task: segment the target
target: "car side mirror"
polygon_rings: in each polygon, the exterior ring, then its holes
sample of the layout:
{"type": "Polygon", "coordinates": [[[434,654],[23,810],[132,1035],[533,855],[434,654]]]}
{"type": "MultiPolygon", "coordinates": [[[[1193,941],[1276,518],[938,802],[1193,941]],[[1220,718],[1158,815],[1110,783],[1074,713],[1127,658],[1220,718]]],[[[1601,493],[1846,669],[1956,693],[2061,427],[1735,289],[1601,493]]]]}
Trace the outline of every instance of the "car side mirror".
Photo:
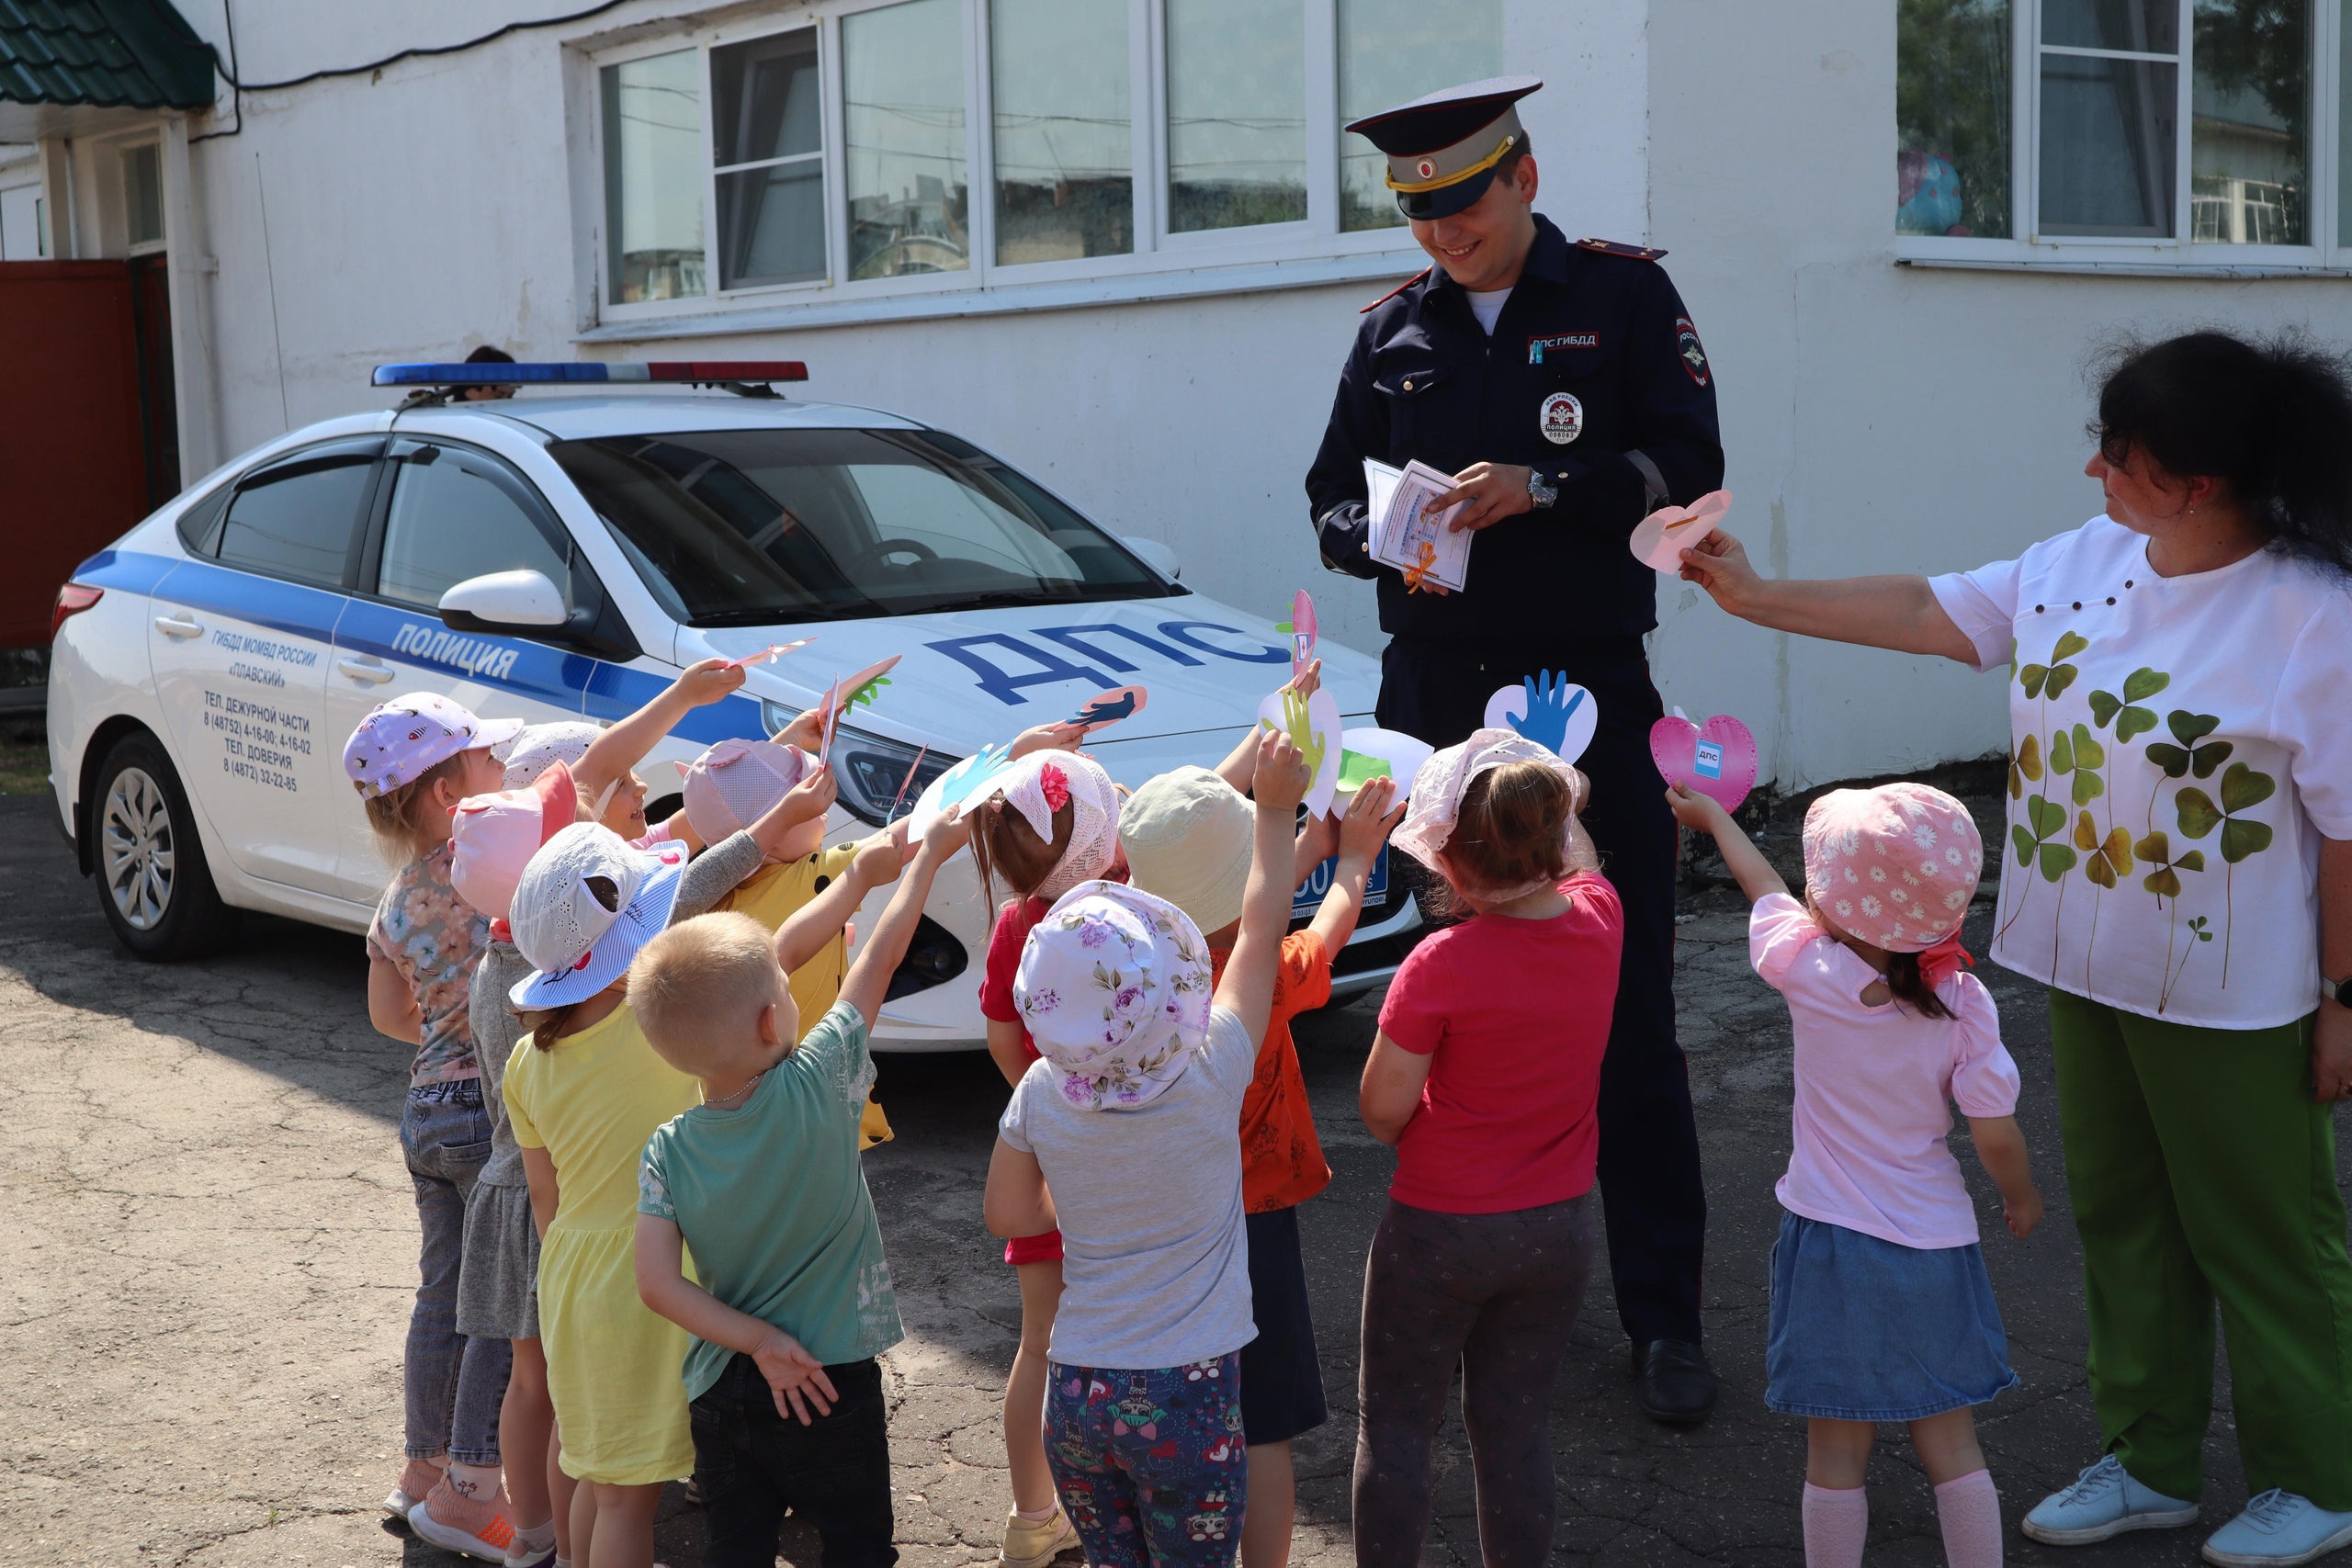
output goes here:
{"type": "Polygon", "coordinates": [[[1181,580],[1181,563],[1175,552],[1165,543],[1141,536],[1122,536],[1122,543],[1171,584],[1181,580]]]}
{"type": "Polygon", "coordinates": [[[459,631],[526,630],[564,626],[571,618],[560,590],[542,573],[534,570],[521,569],[481,575],[460,581],[447,591],[437,604],[443,623],[459,631]]]}

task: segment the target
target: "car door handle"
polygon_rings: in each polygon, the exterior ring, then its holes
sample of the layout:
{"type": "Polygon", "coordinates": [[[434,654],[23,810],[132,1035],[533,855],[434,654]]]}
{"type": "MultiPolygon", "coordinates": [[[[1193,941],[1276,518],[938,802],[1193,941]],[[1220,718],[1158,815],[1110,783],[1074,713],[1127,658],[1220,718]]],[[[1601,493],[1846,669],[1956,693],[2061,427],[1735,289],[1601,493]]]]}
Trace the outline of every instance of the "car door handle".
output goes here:
{"type": "Polygon", "coordinates": [[[350,678],[374,684],[379,684],[392,680],[395,672],[392,669],[376,662],[354,659],[344,659],[337,661],[337,669],[350,678]]]}
{"type": "Polygon", "coordinates": [[[157,617],[154,624],[158,630],[171,637],[181,638],[200,636],[204,629],[201,624],[187,616],[184,611],[170,616],[157,617]]]}

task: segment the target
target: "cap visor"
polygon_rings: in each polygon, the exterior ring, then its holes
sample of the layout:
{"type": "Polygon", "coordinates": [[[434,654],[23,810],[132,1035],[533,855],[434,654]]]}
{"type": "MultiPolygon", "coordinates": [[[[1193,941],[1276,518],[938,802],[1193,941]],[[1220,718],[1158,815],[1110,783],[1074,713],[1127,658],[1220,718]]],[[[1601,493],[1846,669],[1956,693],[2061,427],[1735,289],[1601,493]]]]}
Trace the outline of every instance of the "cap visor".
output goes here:
{"type": "Polygon", "coordinates": [[[527,721],[517,718],[479,720],[477,733],[472,746],[466,749],[490,749],[497,760],[503,761],[505,752],[527,727],[527,721]]]}
{"type": "Polygon", "coordinates": [[[1399,210],[1410,220],[1428,221],[1453,215],[1472,206],[1483,197],[1492,181],[1495,170],[1488,167],[1460,181],[1435,190],[1415,193],[1396,193],[1399,210]]]}
{"type": "Polygon", "coordinates": [[[511,989],[510,998],[517,1007],[532,1011],[580,1002],[594,996],[625,976],[636,954],[668,925],[680,895],[685,863],[682,858],[676,865],[662,865],[648,874],[632,899],[593,949],[587,964],[551,975],[537,971],[511,989]]]}

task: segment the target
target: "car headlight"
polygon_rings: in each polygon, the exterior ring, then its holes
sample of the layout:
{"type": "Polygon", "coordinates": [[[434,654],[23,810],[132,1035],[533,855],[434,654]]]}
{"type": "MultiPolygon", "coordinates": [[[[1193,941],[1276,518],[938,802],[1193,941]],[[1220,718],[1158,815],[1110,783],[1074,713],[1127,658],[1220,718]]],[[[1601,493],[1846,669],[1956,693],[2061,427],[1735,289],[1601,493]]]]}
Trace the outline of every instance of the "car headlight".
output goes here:
{"type": "MultiPolygon", "coordinates": [[[[906,815],[923,788],[962,759],[956,755],[889,739],[842,722],[836,729],[831,758],[837,784],[839,804],[870,827],[887,826],[895,800],[899,816],[906,815]],[[916,768],[911,784],[907,783],[910,767],[916,768]]],[[[763,726],[772,739],[800,716],[800,711],[772,700],[762,699],[763,726]]]]}

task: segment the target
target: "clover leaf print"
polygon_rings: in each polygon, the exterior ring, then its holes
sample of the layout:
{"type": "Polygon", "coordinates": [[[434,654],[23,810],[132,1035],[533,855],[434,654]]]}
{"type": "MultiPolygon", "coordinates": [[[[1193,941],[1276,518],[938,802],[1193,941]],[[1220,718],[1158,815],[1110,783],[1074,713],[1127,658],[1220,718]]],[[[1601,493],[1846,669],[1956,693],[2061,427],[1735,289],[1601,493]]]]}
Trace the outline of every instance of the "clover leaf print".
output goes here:
{"type": "Polygon", "coordinates": [[[2270,797],[2278,788],[2275,779],[2241,762],[2233,762],[2222,774],[2219,786],[2219,805],[2200,788],[2182,787],[2175,796],[2179,829],[2191,840],[2202,840],[2220,826],[2219,850],[2225,863],[2225,924],[2223,933],[2223,987],[2227,982],[2233,922],[2233,865],[2269,848],[2275,837],[2271,825],[2248,818],[2244,815],[2270,797]]]}
{"type": "Polygon", "coordinates": [[[2115,739],[2120,742],[2129,742],[2135,735],[2154,729],[2157,722],[2154,711],[2136,705],[2168,686],[2170,675],[2143,666],[2127,675],[2121,698],[2102,690],[2094,690],[2086,696],[2098,728],[2104,730],[2112,719],[2115,723],[2115,739]]]}
{"type": "Polygon", "coordinates": [[[2030,664],[2022,666],[2018,671],[2019,680],[2029,698],[2054,698],[2062,694],[2079,675],[2078,667],[2064,661],[2090,647],[2089,641],[2071,630],[2061,636],[2053,648],[2051,665],[2030,664]]]}
{"type": "MultiPolygon", "coordinates": [[[[2037,794],[2027,799],[2027,824],[2011,824],[2021,864],[2037,864],[2045,881],[2058,885],[2061,909],[2065,890],[2059,879],[2078,863],[2075,850],[2061,839],[2069,826],[2065,806],[2037,794]]],[[[2019,665],[2017,676],[2028,700],[2040,700],[2046,721],[2048,701],[2059,697],[2079,677],[2079,668],[2068,660],[2092,646],[2088,639],[2071,630],[2062,633],[2053,645],[2049,662],[2019,665]]],[[[2045,761],[2052,777],[2075,772],[2078,747],[2064,728],[2050,736],[2044,754],[2039,736],[2029,734],[2018,740],[2011,781],[2012,799],[2021,794],[2026,781],[2039,782],[2045,761]]],[[[2002,935],[2021,916],[2030,897],[2030,884],[2020,879],[2015,901],[2001,927],[2002,935]]],[[[2079,796],[2082,804],[2104,791],[2103,780],[2075,781],[2073,788],[2091,792],[2079,796]]],[[[2104,764],[2104,747],[2098,747],[2099,764],[2104,764]]],[[[2087,737],[2088,729],[2076,725],[2075,731],[2087,737]]],[[[2007,897],[2007,880],[2004,878],[2004,897],[2007,897]]]]}
{"type": "Polygon", "coordinates": [[[2078,815],[2074,836],[2075,846],[2085,852],[2084,867],[2086,877],[2103,889],[2111,889],[2133,869],[2132,845],[2128,829],[2117,826],[2101,838],[2089,810],[2083,810],[2078,815]]]}
{"type": "Polygon", "coordinates": [[[2166,727],[2179,743],[2152,742],[2144,749],[2146,756],[2170,779],[2178,780],[2192,773],[2200,780],[2208,778],[2231,756],[2234,747],[2230,741],[2216,741],[2202,745],[2198,743],[2220,726],[2218,716],[2194,714],[2178,708],[2166,715],[2166,727]]]}
{"type": "MultiPolygon", "coordinates": [[[[2140,885],[2157,897],[2160,907],[2171,903],[2166,954],[2157,1011],[2161,1016],[2168,1004],[2169,994],[2187,966],[2187,955],[2183,955],[2177,970],[2173,962],[2179,925],[2179,901],[2183,889],[2179,872],[2203,873],[2206,860],[2202,850],[2188,850],[2175,857],[2167,833],[2154,829],[2132,846],[2140,860],[2152,867],[2140,885]]],[[[2204,916],[2191,921],[2191,930],[2201,941],[2211,941],[2204,916]]]]}
{"type": "Polygon", "coordinates": [[[2054,883],[2077,863],[2074,850],[2056,838],[2068,827],[2065,807],[2036,794],[2026,802],[2030,829],[2025,825],[2012,825],[2012,833],[2020,866],[2039,865],[2044,880],[2054,883]]]}
{"type": "Polygon", "coordinates": [[[2022,799],[2024,782],[2040,782],[2044,775],[2039,737],[2028,733],[2018,744],[2009,773],[2009,794],[2012,799],[2022,799]]]}

